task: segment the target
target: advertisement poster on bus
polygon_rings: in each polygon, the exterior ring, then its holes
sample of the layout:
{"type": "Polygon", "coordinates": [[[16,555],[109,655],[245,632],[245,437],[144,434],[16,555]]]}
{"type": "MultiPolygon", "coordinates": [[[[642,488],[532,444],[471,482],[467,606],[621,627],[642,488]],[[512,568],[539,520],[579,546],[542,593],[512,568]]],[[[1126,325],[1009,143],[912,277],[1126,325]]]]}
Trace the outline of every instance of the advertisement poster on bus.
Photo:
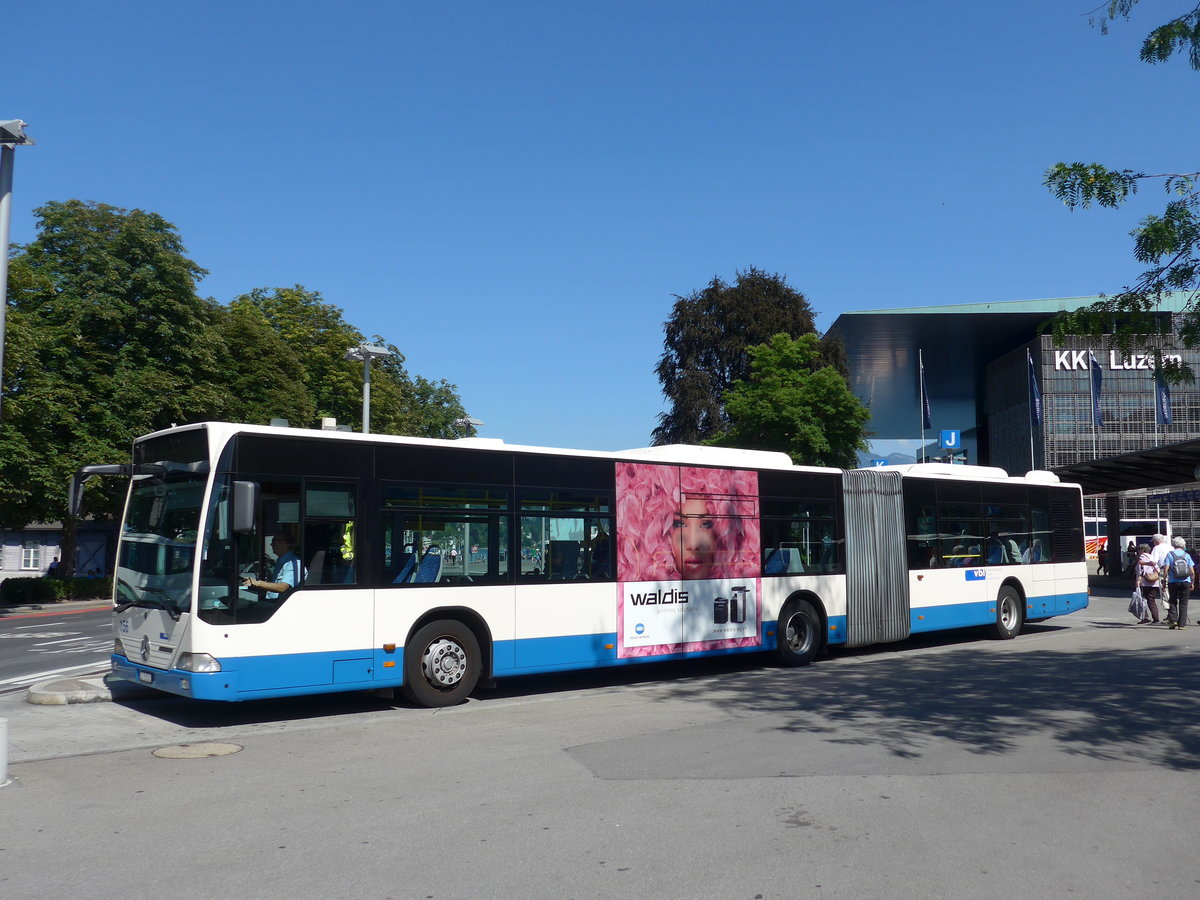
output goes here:
{"type": "Polygon", "coordinates": [[[756,472],[619,462],[616,475],[617,498],[618,656],[624,658],[760,645],[761,581],[758,577],[761,538],[758,515],[758,485],[756,472]]]}

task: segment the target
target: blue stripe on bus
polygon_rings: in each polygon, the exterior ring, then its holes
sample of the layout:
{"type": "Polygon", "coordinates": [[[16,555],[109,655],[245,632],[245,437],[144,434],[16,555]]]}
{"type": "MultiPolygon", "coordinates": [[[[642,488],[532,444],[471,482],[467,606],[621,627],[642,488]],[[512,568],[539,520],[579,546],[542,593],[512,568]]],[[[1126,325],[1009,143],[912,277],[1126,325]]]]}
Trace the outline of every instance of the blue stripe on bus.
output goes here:
{"type": "MultiPolygon", "coordinates": [[[[996,621],[996,605],[994,600],[980,602],[916,608],[910,612],[910,628],[912,634],[991,624],[996,621]]],[[[1027,598],[1024,614],[1026,620],[1068,613],[1088,607],[1088,596],[1086,592],[1070,594],[1050,595],[1027,598]]]]}
{"type": "MultiPolygon", "coordinates": [[[[226,700],[279,697],[302,694],[361,690],[398,686],[402,683],[403,647],[392,653],[371,649],[271,655],[221,659],[222,673],[196,673],[150,668],[118,655],[111,656],[113,674],[127,681],[149,685],[167,692],[198,699],[226,700]]],[[[761,645],[646,657],[617,658],[617,633],[549,637],[496,642],[494,646],[494,672],[496,676],[542,673],[774,650],[777,646],[776,623],[772,621],[761,624],[761,645]],[[499,660],[515,660],[510,665],[500,664],[499,660]]],[[[995,623],[995,603],[990,601],[912,609],[910,630],[912,634],[995,623]]],[[[1026,619],[1042,618],[1087,608],[1087,592],[1029,598],[1026,610],[1026,619]]],[[[828,642],[832,644],[846,643],[846,616],[829,617],[828,642]]]]}

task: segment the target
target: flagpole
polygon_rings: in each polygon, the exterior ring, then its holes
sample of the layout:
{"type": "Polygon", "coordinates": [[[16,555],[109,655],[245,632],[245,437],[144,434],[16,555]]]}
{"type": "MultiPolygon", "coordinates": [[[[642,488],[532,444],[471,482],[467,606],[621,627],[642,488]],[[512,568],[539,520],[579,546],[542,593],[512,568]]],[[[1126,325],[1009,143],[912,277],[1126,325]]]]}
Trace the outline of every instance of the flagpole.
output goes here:
{"type": "Polygon", "coordinates": [[[1036,470],[1034,416],[1035,412],[1033,391],[1036,384],[1033,380],[1035,377],[1031,352],[1027,347],[1027,353],[1028,371],[1031,382],[1028,392],[1029,406],[1030,442],[1030,447],[1031,461],[1030,470],[1036,470]]]}
{"type": "Polygon", "coordinates": [[[1098,458],[1098,442],[1096,416],[1097,404],[1095,393],[1095,373],[1097,365],[1093,352],[1089,350],[1089,361],[1088,376],[1090,404],[1090,414],[1092,422],[1093,440],[1093,452],[1094,458],[1098,458]]]}
{"type": "Polygon", "coordinates": [[[925,451],[925,395],[923,357],[923,349],[918,349],[919,367],[919,400],[918,404],[919,412],[919,419],[921,426],[921,436],[920,440],[921,452],[921,461],[923,464],[926,460],[925,451]]]}
{"type": "Polygon", "coordinates": [[[1155,447],[1159,447],[1159,422],[1160,414],[1159,410],[1160,406],[1160,402],[1157,381],[1158,374],[1156,369],[1154,376],[1155,380],[1152,391],[1152,396],[1155,409],[1154,418],[1155,427],[1154,432],[1154,439],[1155,447]]]}

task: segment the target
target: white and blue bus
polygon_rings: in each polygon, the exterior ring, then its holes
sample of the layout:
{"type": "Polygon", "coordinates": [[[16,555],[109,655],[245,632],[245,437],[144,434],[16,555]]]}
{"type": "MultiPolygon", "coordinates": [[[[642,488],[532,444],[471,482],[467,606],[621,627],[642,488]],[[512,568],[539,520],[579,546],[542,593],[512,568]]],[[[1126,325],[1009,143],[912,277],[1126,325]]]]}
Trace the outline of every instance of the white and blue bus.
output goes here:
{"type": "Polygon", "coordinates": [[[114,581],[112,670],[118,677],[187,697],[231,701],[326,692],[397,688],[418,705],[439,706],[462,702],[482,679],[723,654],[764,652],[789,665],[806,665],[830,646],[863,646],[936,630],[988,625],[1003,640],[1016,636],[1024,624],[1088,606],[1081,491],[1044,471],[1011,478],[1002,469],[931,464],[848,470],[793,466],[785,454],[673,445],[610,453],[516,446],[489,439],[438,440],[205,422],[150,434],[135,442],[131,465],[85,467],[71,489],[76,508],[88,477],[119,474],[130,478],[114,581]]]}
{"type": "MultiPolygon", "coordinates": [[[[1160,533],[1169,539],[1173,536],[1170,520],[1163,518],[1128,519],[1119,519],[1120,531],[1120,539],[1117,544],[1117,548],[1122,557],[1121,568],[1125,567],[1124,555],[1128,544],[1153,546],[1153,536],[1160,533]]],[[[1106,518],[1094,516],[1084,516],[1086,557],[1090,561],[1097,561],[1099,549],[1108,549],[1108,522],[1106,518]]],[[[1117,563],[1112,565],[1112,572],[1117,572],[1117,563]]]]}

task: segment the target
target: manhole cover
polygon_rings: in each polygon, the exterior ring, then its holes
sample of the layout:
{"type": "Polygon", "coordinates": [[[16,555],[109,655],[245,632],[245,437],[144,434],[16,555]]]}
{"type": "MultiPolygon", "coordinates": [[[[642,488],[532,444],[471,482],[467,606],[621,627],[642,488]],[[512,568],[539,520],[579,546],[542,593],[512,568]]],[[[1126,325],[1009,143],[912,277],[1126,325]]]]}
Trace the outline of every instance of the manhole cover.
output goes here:
{"type": "Polygon", "coordinates": [[[230,743],[207,742],[194,744],[183,744],[159,748],[153,751],[153,755],[160,758],[175,759],[199,759],[210,758],[228,755],[238,752],[244,748],[240,745],[230,743]]]}

